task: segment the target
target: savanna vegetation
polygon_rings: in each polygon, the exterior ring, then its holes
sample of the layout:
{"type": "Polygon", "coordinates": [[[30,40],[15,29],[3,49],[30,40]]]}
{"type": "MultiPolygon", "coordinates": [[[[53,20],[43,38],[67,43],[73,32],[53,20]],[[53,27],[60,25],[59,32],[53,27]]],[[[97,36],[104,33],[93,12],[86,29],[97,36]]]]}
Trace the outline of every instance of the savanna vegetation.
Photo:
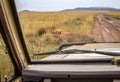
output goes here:
{"type": "MultiPolygon", "coordinates": [[[[89,36],[92,37],[92,31],[94,27],[94,24],[96,16],[97,14],[98,16],[99,12],[21,12],[18,14],[20,21],[21,25],[25,39],[27,46],[29,50],[29,52],[32,58],[32,54],[44,52],[52,51],[57,49],[60,44],[60,41],[59,43],[55,41],[52,32],[53,32],[59,29],[65,32],[76,33],[81,33],[82,36],[83,32],[85,36],[89,36]]],[[[118,12],[107,12],[103,13],[105,14],[114,18],[115,18],[119,19],[120,15],[120,13],[118,12]]],[[[87,40],[84,37],[84,39],[79,41],[79,42],[83,42],[87,40]]],[[[92,41],[95,39],[91,39],[87,41],[92,41]]],[[[42,58],[45,56],[41,56],[42,58]]],[[[73,38],[75,37],[70,37],[73,38]]]]}
{"type": "Polygon", "coordinates": [[[108,13],[109,12],[105,13],[107,15],[116,19],[119,19],[120,21],[120,12],[110,12],[108,13]]]}
{"type": "MultiPolygon", "coordinates": [[[[14,71],[14,69],[11,61],[7,52],[6,47],[3,40],[2,39],[1,34],[0,36],[0,79],[2,79],[6,76],[8,77],[12,75],[14,71]]],[[[1,81],[2,80],[0,80],[0,81],[1,81]]]]}
{"type": "MultiPolygon", "coordinates": [[[[52,32],[58,29],[60,29],[65,32],[76,33],[76,32],[83,33],[87,35],[91,35],[92,30],[93,30],[95,18],[97,14],[98,13],[91,13],[85,12],[87,13],[81,12],[53,12],[46,13],[40,12],[42,13],[34,12],[20,12],[19,15],[19,17],[21,25],[23,31],[27,46],[30,52],[30,54],[32,54],[44,52],[55,50],[56,50],[59,45],[61,45],[56,42],[55,42],[53,37],[52,32]]],[[[83,39],[82,41],[84,41],[83,39]]],[[[80,40],[79,42],[81,42],[80,40]]]]}
{"type": "MultiPolygon", "coordinates": [[[[43,12],[40,13],[36,12],[20,12],[18,14],[20,21],[22,29],[26,43],[27,46],[31,57],[32,57],[32,54],[44,52],[55,50],[57,49],[57,48],[60,44],[59,45],[56,41],[55,43],[52,33],[53,32],[58,29],[59,29],[65,32],[75,33],[79,33],[83,34],[83,33],[87,36],[93,37],[92,36],[91,34],[94,26],[95,16],[100,13],[90,12],[92,13],[86,12],[51,12],[47,13],[43,12]]],[[[5,45],[0,35],[0,74],[1,79],[3,79],[5,75],[10,76],[13,72],[13,67],[11,63],[10,59],[7,53],[5,53],[5,45]]],[[[120,12],[107,12],[109,13],[105,13],[105,14],[115,18],[120,19],[120,12]]],[[[43,58],[45,56],[40,56],[40,58],[43,58]]]]}

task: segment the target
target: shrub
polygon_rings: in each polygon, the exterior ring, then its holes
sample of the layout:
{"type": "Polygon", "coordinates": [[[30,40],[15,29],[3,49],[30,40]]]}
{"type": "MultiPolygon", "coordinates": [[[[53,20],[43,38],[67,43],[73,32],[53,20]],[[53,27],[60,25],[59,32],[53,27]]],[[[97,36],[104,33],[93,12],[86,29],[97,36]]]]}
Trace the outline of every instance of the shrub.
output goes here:
{"type": "Polygon", "coordinates": [[[46,33],[47,31],[47,29],[45,28],[39,28],[37,34],[40,36],[46,33]]]}

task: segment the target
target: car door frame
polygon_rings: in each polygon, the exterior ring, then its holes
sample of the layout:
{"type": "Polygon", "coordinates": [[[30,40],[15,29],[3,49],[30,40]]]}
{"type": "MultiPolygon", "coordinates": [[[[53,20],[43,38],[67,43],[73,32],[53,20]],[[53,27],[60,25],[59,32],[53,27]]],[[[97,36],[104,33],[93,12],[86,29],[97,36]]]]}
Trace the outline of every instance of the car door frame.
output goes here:
{"type": "Polygon", "coordinates": [[[27,50],[24,40],[20,26],[18,18],[16,9],[15,5],[14,0],[0,0],[0,13],[1,11],[0,18],[0,28],[2,36],[6,45],[6,47],[8,50],[9,55],[14,66],[15,78],[20,77],[21,77],[22,73],[22,70],[26,69],[27,65],[31,63],[31,62],[28,51],[27,50]]]}

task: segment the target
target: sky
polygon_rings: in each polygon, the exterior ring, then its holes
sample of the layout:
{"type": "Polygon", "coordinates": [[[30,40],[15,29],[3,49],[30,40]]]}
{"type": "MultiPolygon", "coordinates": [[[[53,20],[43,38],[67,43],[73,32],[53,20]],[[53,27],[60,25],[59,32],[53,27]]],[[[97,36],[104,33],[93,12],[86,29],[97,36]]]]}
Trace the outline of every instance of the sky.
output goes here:
{"type": "Polygon", "coordinates": [[[47,11],[58,11],[66,9],[71,9],[79,7],[108,7],[119,8],[120,10],[120,0],[15,0],[16,5],[17,9],[17,11],[27,10],[36,11],[46,12],[47,11]]]}

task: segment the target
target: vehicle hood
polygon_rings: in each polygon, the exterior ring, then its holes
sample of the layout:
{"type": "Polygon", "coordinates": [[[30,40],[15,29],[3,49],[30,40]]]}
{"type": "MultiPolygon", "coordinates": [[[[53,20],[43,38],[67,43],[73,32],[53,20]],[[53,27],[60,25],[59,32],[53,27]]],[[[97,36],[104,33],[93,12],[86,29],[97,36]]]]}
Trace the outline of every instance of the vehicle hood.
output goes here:
{"type": "MultiPolygon", "coordinates": [[[[55,54],[57,55],[51,55],[43,59],[44,60],[80,60],[83,59],[81,60],[85,59],[83,60],[88,59],[94,60],[92,59],[112,59],[113,57],[114,56],[102,55],[104,54],[90,53],[81,53],[79,54],[65,54],[61,55],[55,54]]],[[[77,45],[71,46],[70,47],[63,49],[66,50],[78,49],[81,50],[88,50],[99,51],[112,52],[116,52],[120,53],[120,43],[92,43],[88,44],[80,45],[75,46],[77,45]]]]}

